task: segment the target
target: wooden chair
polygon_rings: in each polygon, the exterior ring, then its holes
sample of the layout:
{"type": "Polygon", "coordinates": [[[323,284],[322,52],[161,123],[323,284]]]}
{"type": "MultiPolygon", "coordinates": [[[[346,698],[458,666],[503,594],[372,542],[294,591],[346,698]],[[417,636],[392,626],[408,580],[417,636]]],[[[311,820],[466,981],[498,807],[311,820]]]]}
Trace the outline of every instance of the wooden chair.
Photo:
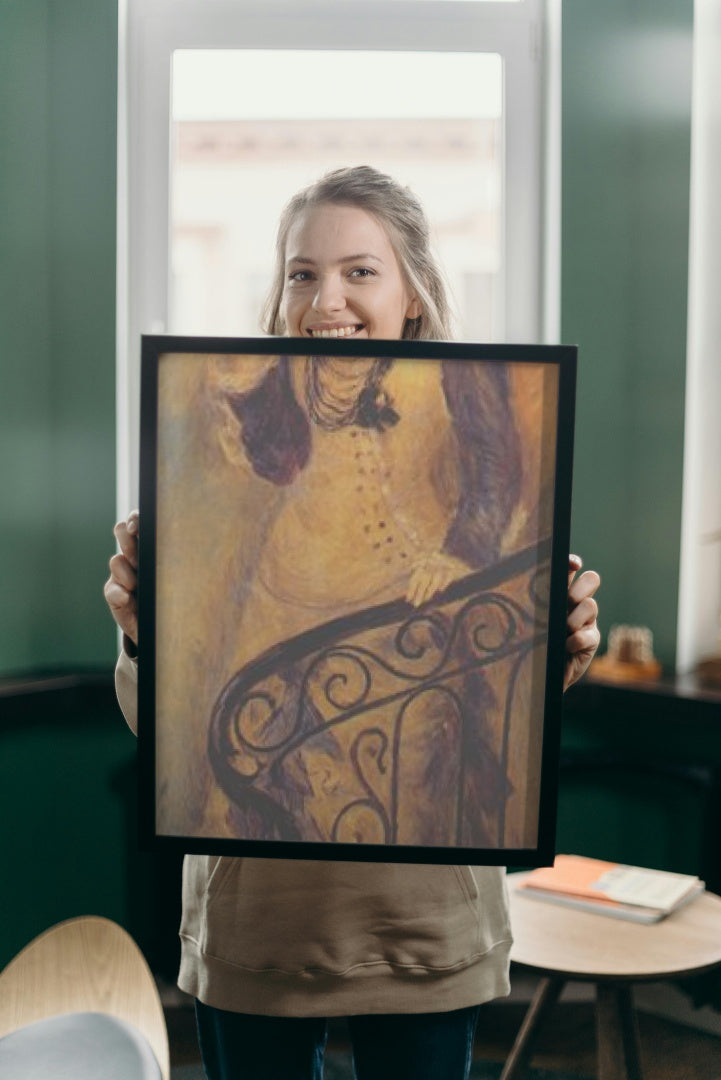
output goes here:
{"type": "Polygon", "coordinates": [[[168,1040],[164,1014],[154,979],[140,950],[124,929],[106,918],[85,916],[59,923],[32,940],[0,974],[0,1074],[16,1077],[41,1075],[32,1059],[45,1052],[42,1074],[50,1080],[55,1076],[119,1076],[142,1080],[153,1076],[168,1080],[170,1072],[168,1040]],[[100,1049],[109,1051],[100,1073],[89,1058],[100,1049]],[[3,1070],[12,1062],[12,1074],[3,1070]],[[52,1063],[62,1061],[55,1072],[52,1063]]]}

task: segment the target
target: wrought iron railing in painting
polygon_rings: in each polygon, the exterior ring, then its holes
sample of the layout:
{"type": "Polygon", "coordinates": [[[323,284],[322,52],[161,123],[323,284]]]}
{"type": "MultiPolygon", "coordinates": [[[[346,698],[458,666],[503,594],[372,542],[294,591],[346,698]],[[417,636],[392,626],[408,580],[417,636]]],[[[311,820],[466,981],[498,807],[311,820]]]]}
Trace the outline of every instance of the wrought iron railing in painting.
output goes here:
{"type": "Polygon", "coordinates": [[[337,619],[277,645],[239,671],[227,684],[215,703],[210,727],[209,752],[216,778],[230,800],[233,825],[239,838],[498,848],[508,846],[507,807],[514,793],[511,760],[514,738],[528,739],[528,725],[542,722],[551,543],[544,541],[457,581],[420,609],[401,599],[337,619]]]}

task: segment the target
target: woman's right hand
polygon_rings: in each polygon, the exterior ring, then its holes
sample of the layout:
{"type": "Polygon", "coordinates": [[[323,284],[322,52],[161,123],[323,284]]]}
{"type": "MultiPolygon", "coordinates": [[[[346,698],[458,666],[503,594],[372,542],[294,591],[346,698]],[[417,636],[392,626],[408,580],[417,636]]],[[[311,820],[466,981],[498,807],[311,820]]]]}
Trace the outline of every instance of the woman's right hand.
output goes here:
{"type": "Polygon", "coordinates": [[[116,523],[113,531],[120,548],[120,553],[113,555],[109,562],[110,576],[104,585],[104,596],[115,621],[125,635],[137,646],[138,641],[137,588],[139,512],[135,510],[129,514],[127,520],[116,523]]]}

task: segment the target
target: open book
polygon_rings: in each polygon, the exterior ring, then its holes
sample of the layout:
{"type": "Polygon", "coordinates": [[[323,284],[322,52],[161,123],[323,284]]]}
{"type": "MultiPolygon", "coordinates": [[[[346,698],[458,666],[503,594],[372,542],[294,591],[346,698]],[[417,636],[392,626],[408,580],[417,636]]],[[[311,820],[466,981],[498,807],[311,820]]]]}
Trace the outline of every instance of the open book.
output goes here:
{"type": "Polygon", "coordinates": [[[527,897],[633,921],[648,923],[657,922],[704,891],[705,885],[697,876],[661,871],[573,855],[557,855],[553,867],[544,867],[531,871],[517,887],[521,893],[527,897]]]}

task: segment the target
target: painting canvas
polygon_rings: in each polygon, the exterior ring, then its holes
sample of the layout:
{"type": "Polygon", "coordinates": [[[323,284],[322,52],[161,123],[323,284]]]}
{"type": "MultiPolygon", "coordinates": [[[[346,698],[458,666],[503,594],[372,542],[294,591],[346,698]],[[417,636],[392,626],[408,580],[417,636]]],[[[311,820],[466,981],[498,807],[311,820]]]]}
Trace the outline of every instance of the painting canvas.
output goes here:
{"type": "Polygon", "coordinates": [[[198,852],[310,858],[525,865],[546,862],[552,856],[565,628],[575,349],[563,347],[332,340],[242,339],[148,337],[143,340],[140,565],[139,569],[141,825],[144,843],[198,852]]]}

